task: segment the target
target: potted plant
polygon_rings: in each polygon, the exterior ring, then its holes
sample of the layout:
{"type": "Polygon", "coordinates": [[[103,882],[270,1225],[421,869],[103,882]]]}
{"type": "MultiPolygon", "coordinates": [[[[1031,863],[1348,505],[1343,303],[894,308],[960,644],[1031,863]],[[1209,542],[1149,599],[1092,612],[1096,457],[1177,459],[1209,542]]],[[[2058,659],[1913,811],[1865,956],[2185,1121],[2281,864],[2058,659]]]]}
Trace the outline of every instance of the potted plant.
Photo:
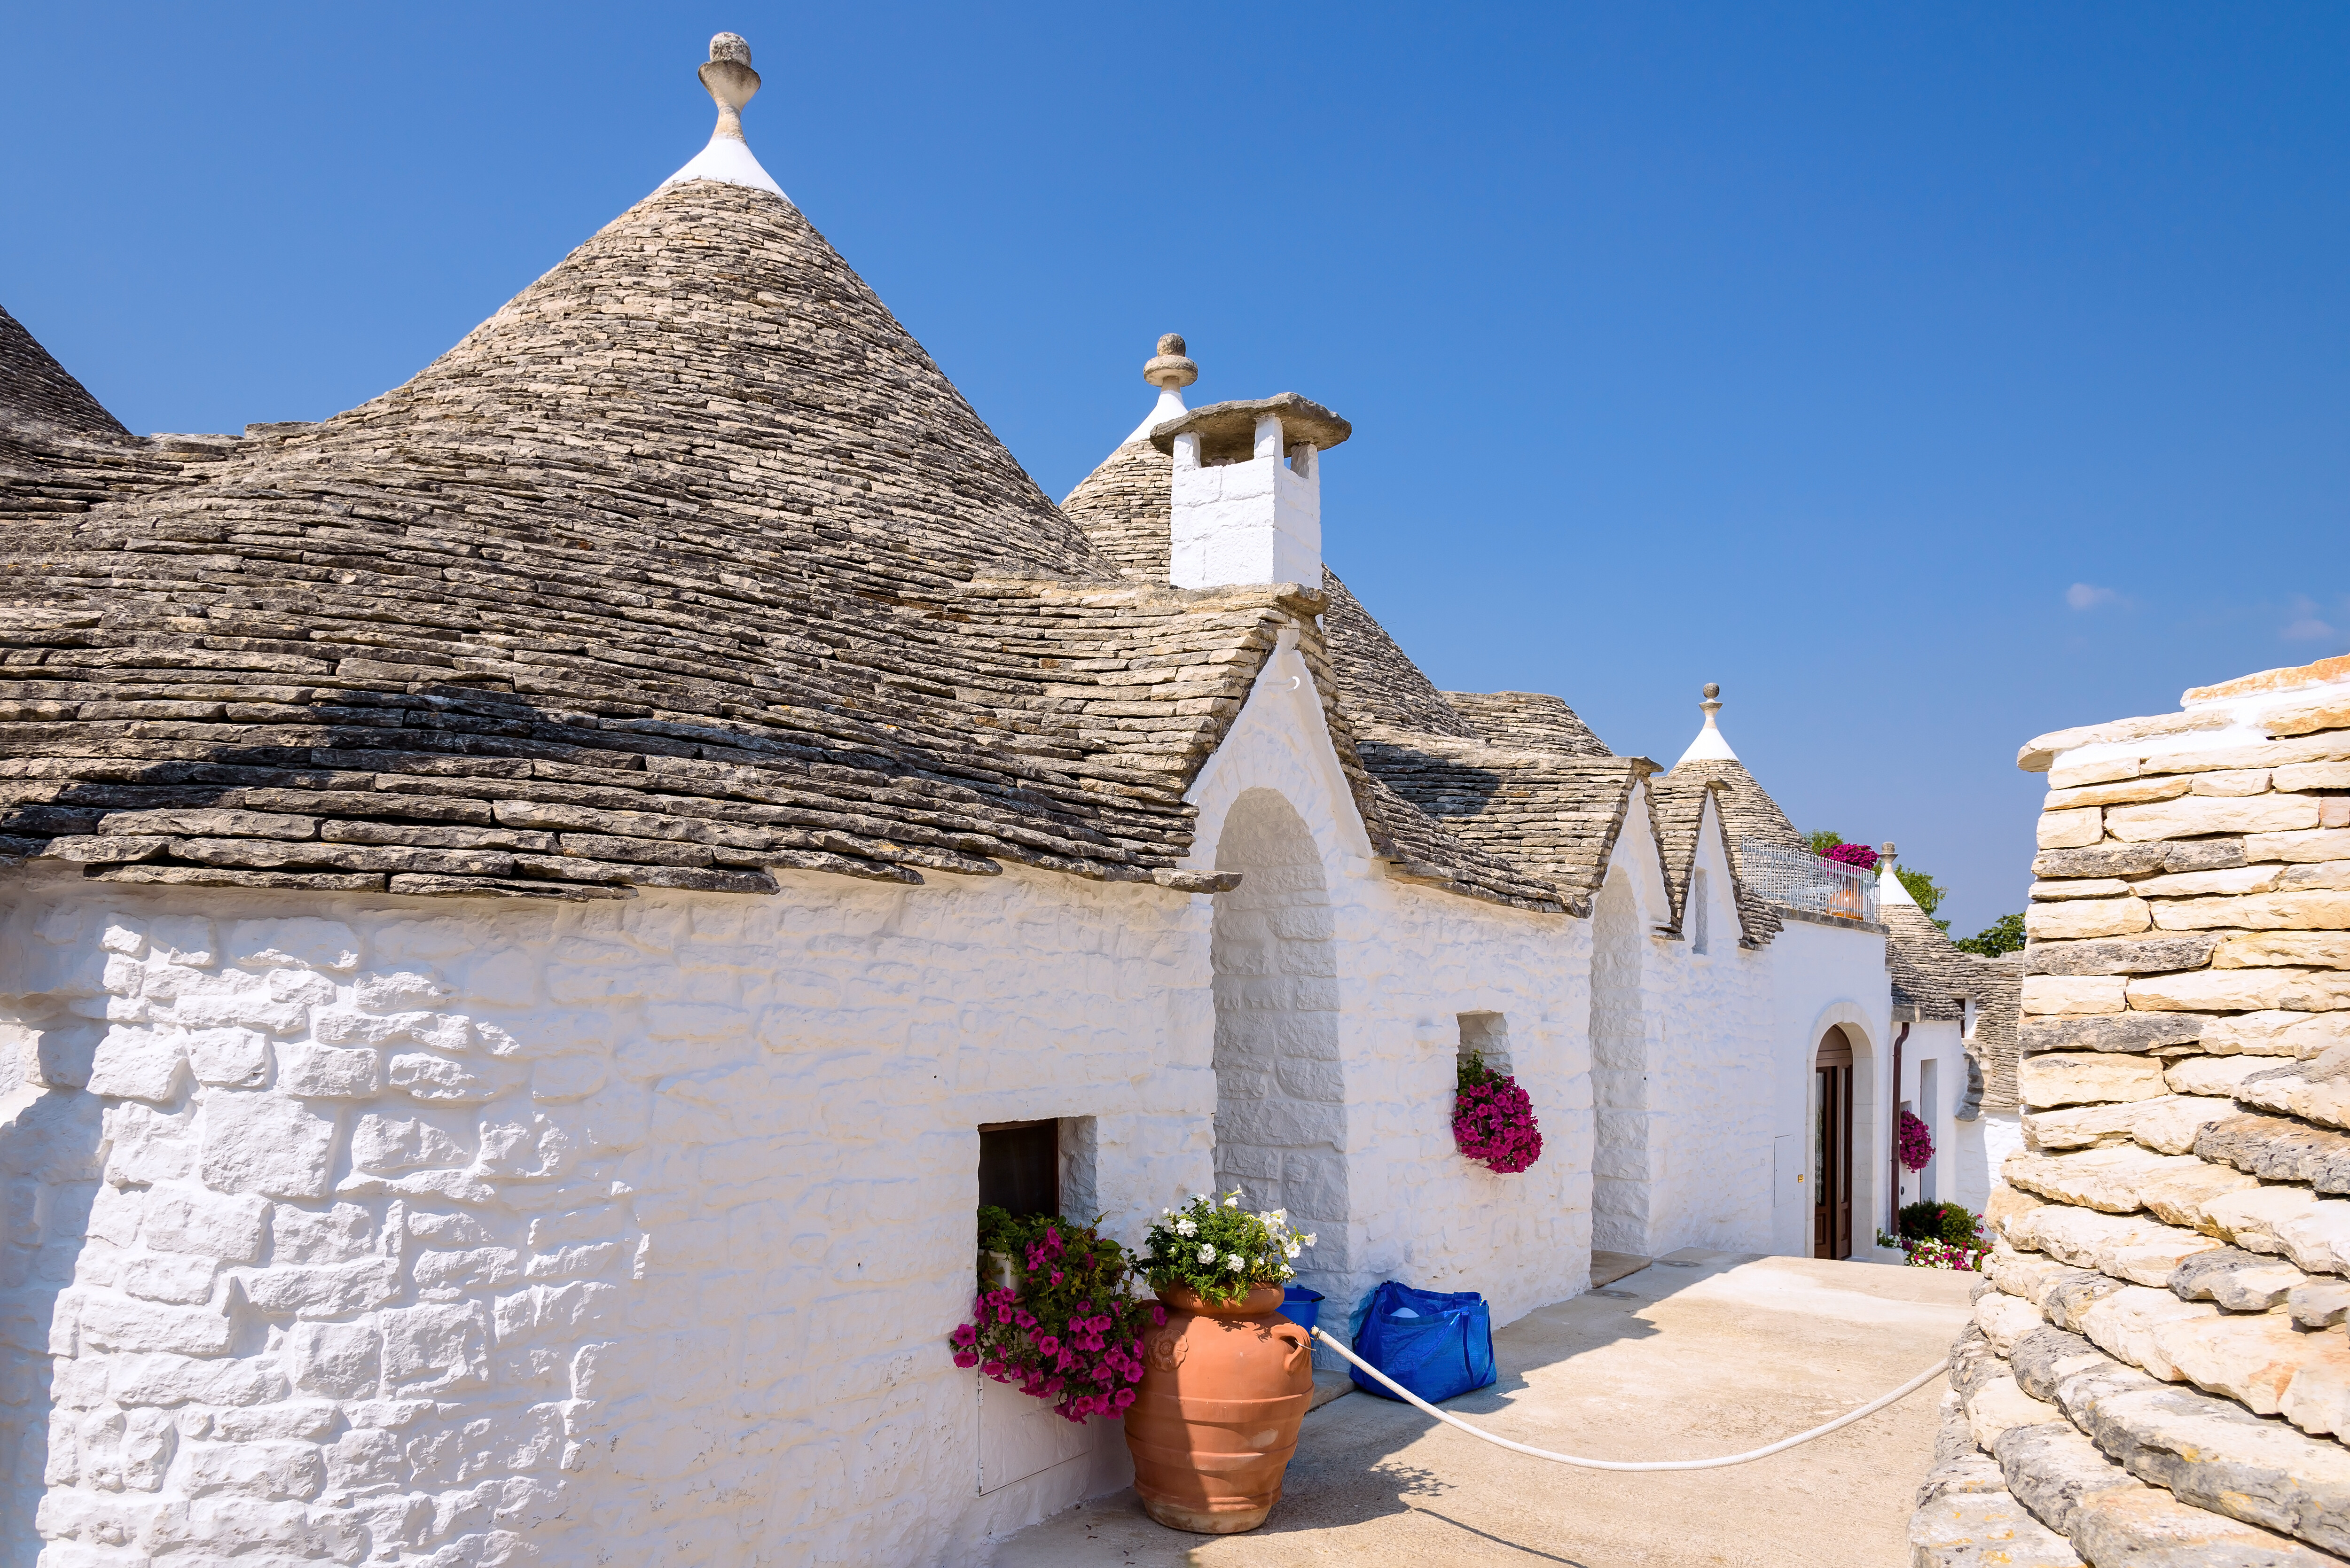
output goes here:
{"type": "Polygon", "coordinates": [[[1912,1267],[1976,1271],[1990,1249],[1982,1235],[1982,1223],[1980,1217],[1958,1203],[1928,1199],[1903,1206],[1897,1214],[1900,1242],[1912,1267]]]}
{"type": "Polygon", "coordinates": [[[979,1210],[980,1281],[972,1318],[949,1335],[955,1364],[1051,1402],[1056,1413],[1076,1423],[1098,1414],[1117,1418],[1134,1402],[1142,1376],[1142,1329],[1165,1318],[1165,1309],[1130,1295],[1131,1261],[1117,1241],[1058,1216],[1014,1217],[997,1206],[979,1210]]]}
{"type": "Polygon", "coordinates": [[[1167,1210],[1149,1231],[1140,1266],[1159,1297],[1165,1318],[1146,1333],[1141,1383],[1124,1423],[1139,1493],[1150,1518],[1170,1527],[1202,1533],[1237,1533],[1261,1525],[1281,1496],[1282,1481],[1313,1391],[1310,1336],[1281,1314],[1284,1282],[1295,1277],[1294,1262],[1315,1238],[1291,1231],[1284,1210],[1247,1211],[1237,1189],[1219,1199],[1199,1194],[1180,1210],[1167,1210]]]}

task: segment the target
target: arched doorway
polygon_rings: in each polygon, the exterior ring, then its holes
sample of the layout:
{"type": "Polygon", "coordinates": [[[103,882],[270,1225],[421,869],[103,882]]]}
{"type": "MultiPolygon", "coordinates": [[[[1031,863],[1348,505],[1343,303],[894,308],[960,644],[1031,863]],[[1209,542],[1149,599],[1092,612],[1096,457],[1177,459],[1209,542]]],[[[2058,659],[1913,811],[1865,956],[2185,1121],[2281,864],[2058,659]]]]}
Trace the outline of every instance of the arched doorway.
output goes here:
{"type": "Polygon", "coordinates": [[[1596,902],[1591,980],[1591,1041],[1596,1144],[1593,1171],[1593,1249],[1643,1257],[1650,1255],[1650,1169],[1646,1029],[1640,1005],[1638,909],[1629,877],[1619,869],[1608,877],[1596,902]]]}
{"type": "Polygon", "coordinates": [[[1251,1209],[1285,1208],[1297,1230],[1319,1232],[1317,1245],[1306,1260],[1315,1274],[1344,1272],[1348,1263],[1345,1103],[1332,918],[1318,850],[1303,819],[1280,794],[1262,787],[1241,794],[1226,816],[1217,850],[1216,869],[1243,873],[1240,888],[1216,896],[1211,949],[1216,1022],[1212,1062],[1216,1083],[1214,1169],[1220,1191],[1240,1187],[1251,1209]]]}
{"type": "Polygon", "coordinates": [[[1846,1260],[1853,1252],[1855,1058],[1851,1041],[1841,1027],[1830,1026],[1823,1035],[1815,1054],[1815,1147],[1814,1179],[1814,1257],[1846,1260]]]}

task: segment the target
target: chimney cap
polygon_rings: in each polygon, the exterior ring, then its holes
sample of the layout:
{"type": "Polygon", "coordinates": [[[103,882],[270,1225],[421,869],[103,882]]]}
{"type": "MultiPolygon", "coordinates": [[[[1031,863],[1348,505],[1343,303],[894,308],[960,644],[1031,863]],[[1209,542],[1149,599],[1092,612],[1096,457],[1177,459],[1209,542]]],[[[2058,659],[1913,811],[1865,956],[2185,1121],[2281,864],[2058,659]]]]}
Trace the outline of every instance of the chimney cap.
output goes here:
{"type": "Polygon", "coordinates": [[[1205,405],[1154,426],[1149,434],[1153,446],[1171,455],[1176,436],[1197,432],[1209,448],[1251,448],[1257,419],[1269,414],[1281,419],[1286,443],[1305,442],[1326,452],[1351,436],[1351,423],[1326,408],[1291,391],[1267,399],[1227,401],[1205,405]]]}

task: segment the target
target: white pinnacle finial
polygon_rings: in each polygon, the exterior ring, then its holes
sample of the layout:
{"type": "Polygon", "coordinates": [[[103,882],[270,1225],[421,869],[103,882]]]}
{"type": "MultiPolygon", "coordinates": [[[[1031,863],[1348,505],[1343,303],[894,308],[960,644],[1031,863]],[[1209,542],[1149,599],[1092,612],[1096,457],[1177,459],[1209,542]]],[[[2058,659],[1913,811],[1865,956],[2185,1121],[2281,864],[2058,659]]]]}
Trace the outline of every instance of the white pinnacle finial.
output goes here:
{"type": "Polygon", "coordinates": [[[1180,334],[1168,333],[1158,339],[1157,353],[1144,367],[1145,382],[1159,389],[1159,399],[1149,415],[1121,446],[1144,441],[1157,425],[1188,411],[1180,391],[1197,381],[1199,371],[1196,363],[1187,357],[1187,347],[1180,334]]]}
{"type": "Polygon", "coordinates": [[[1723,705],[1719,699],[1720,686],[1715,683],[1708,683],[1703,689],[1703,699],[1700,705],[1705,716],[1702,729],[1675,764],[1700,760],[1739,760],[1718,727],[1717,715],[1723,705]]]}
{"type": "Polygon", "coordinates": [[[712,140],[700,154],[661,183],[662,188],[695,181],[710,181],[764,191],[789,199],[750,151],[742,127],[741,111],[761,87],[761,77],[751,67],[751,48],[740,35],[720,32],[711,41],[709,61],[699,68],[699,78],[718,107],[718,118],[712,140]]]}
{"type": "Polygon", "coordinates": [[[1896,873],[1897,846],[1893,841],[1887,841],[1879,847],[1878,874],[1878,893],[1881,903],[1901,903],[1915,906],[1916,900],[1896,873]]]}

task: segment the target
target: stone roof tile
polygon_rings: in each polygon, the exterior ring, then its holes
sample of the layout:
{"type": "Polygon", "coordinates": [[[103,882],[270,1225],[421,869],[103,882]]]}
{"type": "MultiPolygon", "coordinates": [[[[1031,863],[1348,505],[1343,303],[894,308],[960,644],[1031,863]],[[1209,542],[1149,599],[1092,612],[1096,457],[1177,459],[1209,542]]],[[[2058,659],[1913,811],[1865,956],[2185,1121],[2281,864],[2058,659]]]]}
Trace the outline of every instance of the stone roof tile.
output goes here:
{"type": "MultiPolygon", "coordinates": [[[[271,805],[317,825],[303,850],[262,852],[233,835],[81,843],[67,850],[93,875],[485,894],[681,885],[755,892],[777,865],[913,881],[926,869],[984,872],[1006,859],[1098,877],[1182,882],[1192,815],[1181,793],[1232,718],[1283,627],[1309,624],[1320,602],[1268,589],[1186,593],[1129,583],[1040,492],[878,299],[789,202],[768,192],[697,180],[663,188],[622,215],[407,385],[333,420],[216,443],[147,495],[88,486],[65,508],[18,515],[4,537],[16,603],[0,632],[14,666],[0,743],[0,831],[23,850],[93,832],[108,811],[271,805]],[[462,866],[422,832],[432,814],[556,836],[553,853],[483,850],[462,866]]],[[[71,475],[53,454],[35,452],[3,495],[71,475]]]]}

